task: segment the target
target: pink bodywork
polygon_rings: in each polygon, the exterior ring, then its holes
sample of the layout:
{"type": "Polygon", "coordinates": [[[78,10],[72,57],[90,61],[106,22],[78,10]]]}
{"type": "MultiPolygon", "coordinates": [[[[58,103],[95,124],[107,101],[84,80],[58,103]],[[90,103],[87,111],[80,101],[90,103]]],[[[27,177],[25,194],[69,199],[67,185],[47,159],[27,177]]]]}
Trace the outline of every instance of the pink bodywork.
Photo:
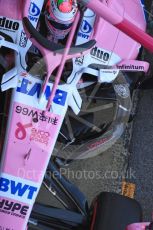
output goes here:
{"type": "MultiPolygon", "coordinates": [[[[45,170],[58,134],[58,128],[61,126],[62,120],[59,115],[48,113],[48,112],[44,115],[51,119],[50,120],[56,117],[58,121],[56,127],[51,123],[42,122],[34,123],[30,117],[31,116],[25,116],[18,112],[17,107],[25,107],[29,110],[35,110],[38,114],[43,112],[36,108],[14,101],[12,104],[12,114],[10,114],[10,125],[5,148],[5,155],[3,158],[3,164],[1,170],[1,175],[9,176],[16,179],[16,182],[21,179],[25,182],[33,183],[37,188],[37,184],[41,184],[45,170]],[[37,136],[41,131],[45,132],[48,138],[44,142],[44,138],[38,138],[37,136]],[[25,134],[25,130],[26,128],[26,136],[25,134]]],[[[98,19],[97,26],[98,26],[94,32],[94,37],[97,41],[97,46],[116,53],[122,60],[135,59],[139,52],[140,45],[124,34],[102,19],[98,19]]],[[[109,7],[118,12],[122,16],[128,19],[145,31],[146,25],[140,1],[136,5],[133,0],[107,0],[109,7]]],[[[33,203],[28,203],[18,200],[21,205],[29,204],[29,209],[25,219],[5,214],[0,211],[0,220],[4,221],[0,225],[3,225],[4,229],[25,230],[33,203]]],[[[22,5],[22,1],[16,0],[6,0],[4,1],[0,0],[1,7],[0,8],[0,15],[10,18],[18,20],[22,19],[21,13],[22,5]]],[[[0,201],[4,198],[8,199],[11,202],[17,202],[8,195],[0,194],[0,201]]],[[[54,55],[50,55],[55,61],[60,62],[54,55]]],[[[114,23],[120,23],[120,17],[118,17],[114,23]]],[[[135,230],[134,229],[128,227],[128,230],[135,230]]],[[[49,69],[49,62],[47,62],[49,69]]],[[[44,54],[49,54],[49,52],[44,54]]]]}
{"type": "MultiPolygon", "coordinates": [[[[136,59],[139,52],[140,46],[140,44],[139,44],[129,37],[120,31],[104,20],[105,19],[99,18],[100,22],[96,23],[98,24],[98,28],[95,32],[94,37],[96,38],[98,46],[99,46],[107,50],[112,51],[116,54],[122,59],[120,60],[136,59]]],[[[145,31],[146,27],[146,22],[144,18],[144,13],[142,9],[141,4],[139,0],[135,1],[131,0],[107,0],[109,7],[115,11],[120,15],[125,18],[129,20],[140,28],[144,31],[145,31]]]]}
{"type": "Polygon", "coordinates": [[[144,223],[138,223],[132,224],[128,226],[127,226],[126,230],[145,230],[147,226],[149,226],[150,223],[146,222],[144,223]]]}
{"type": "MultiPolygon", "coordinates": [[[[1,175],[2,177],[11,179],[17,183],[21,180],[22,186],[25,184],[29,185],[32,184],[37,190],[33,194],[32,200],[28,200],[26,196],[22,198],[18,197],[17,193],[15,193],[16,202],[20,204],[23,208],[23,202],[28,206],[28,210],[25,216],[20,217],[16,216],[4,214],[3,212],[0,212],[0,220],[4,221],[3,225],[6,229],[10,227],[14,230],[25,229],[32,207],[35,198],[35,194],[38,190],[43,178],[50,156],[58,134],[59,127],[62,123],[60,116],[47,112],[43,115],[41,110],[28,106],[24,104],[14,102],[10,124],[10,131],[8,137],[8,142],[5,151],[6,154],[3,160],[2,173],[1,175]],[[36,112],[38,115],[39,122],[34,122],[31,115],[25,115],[25,112],[20,112],[22,107],[22,111],[33,111],[31,114],[36,112]]],[[[1,192],[0,200],[4,199],[11,201],[11,200],[15,201],[12,197],[1,192]]]]}
{"type": "Polygon", "coordinates": [[[53,149],[51,147],[54,143],[54,135],[57,131],[58,125],[60,122],[60,116],[47,112],[45,113],[44,118],[41,110],[30,107],[20,103],[15,102],[12,115],[12,120],[10,124],[9,141],[6,149],[7,155],[6,155],[2,170],[3,170],[3,173],[10,174],[16,177],[20,177],[38,183],[42,176],[43,170],[46,165],[44,165],[48,157],[48,151],[53,149]],[[20,112],[21,108],[25,111],[33,111],[33,113],[37,113],[39,118],[40,118],[39,122],[33,122],[31,115],[26,117],[25,112],[20,112]],[[53,122],[56,118],[58,124],[54,125],[53,122]],[[27,159],[26,156],[29,152],[29,156],[27,159]]]}
{"type": "Polygon", "coordinates": [[[3,1],[5,0],[0,0],[0,15],[6,17],[11,18],[17,20],[21,20],[22,18],[22,13],[21,9],[23,8],[23,0],[7,0],[3,1]]]}
{"type": "MultiPolygon", "coordinates": [[[[132,22],[124,17],[124,15],[121,15],[117,12],[115,12],[110,8],[101,3],[99,0],[91,0],[85,1],[87,0],[82,0],[87,7],[88,7],[106,20],[120,30],[126,34],[131,37],[136,41],[138,42],[147,49],[152,52],[153,52],[153,37],[148,34],[142,30],[139,26],[136,25],[132,22]]],[[[135,10],[131,8],[131,11],[135,12],[135,10]]],[[[129,1],[127,1],[127,2],[130,6],[129,1]]],[[[133,3],[136,3],[136,1],[133,1],[133,3]]],[[[140,0],[136,0],[138,1],[140,0]]]]}

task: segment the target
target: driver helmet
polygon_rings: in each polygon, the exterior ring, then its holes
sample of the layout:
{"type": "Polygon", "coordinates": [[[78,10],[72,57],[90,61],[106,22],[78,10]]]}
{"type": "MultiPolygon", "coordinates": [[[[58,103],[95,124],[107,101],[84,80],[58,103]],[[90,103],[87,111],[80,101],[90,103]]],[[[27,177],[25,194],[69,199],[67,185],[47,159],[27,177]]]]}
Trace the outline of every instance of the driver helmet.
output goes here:
{"type": "Polygon", "coordinates": [[[47,0],[45,8],[45,21],[48,29],[54,38],[59,39],[64,39],[70,31],[71,28],[77,11],[77,5],[75,0],[47,0]]]}

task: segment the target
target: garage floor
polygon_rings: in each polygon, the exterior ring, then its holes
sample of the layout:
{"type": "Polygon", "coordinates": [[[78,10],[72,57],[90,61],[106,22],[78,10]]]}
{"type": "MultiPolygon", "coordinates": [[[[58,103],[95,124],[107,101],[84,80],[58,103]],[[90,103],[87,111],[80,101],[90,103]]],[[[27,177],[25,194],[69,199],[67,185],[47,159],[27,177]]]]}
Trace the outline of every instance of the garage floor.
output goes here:
{"type": "Polygon", "coordinates": [[[150,220],[153,212],[153,90],[145,90],[140,92],[141,98],[139,101],[137,115],[135,118],[133,128],[133,133],[130,146],[130,152],[128,170],[133,170],[135,174],[135,178],[132,178],[131,181],[136,184],[136,198],[141,204],[143,208],[144,214],[144,220],[150,220]]]}

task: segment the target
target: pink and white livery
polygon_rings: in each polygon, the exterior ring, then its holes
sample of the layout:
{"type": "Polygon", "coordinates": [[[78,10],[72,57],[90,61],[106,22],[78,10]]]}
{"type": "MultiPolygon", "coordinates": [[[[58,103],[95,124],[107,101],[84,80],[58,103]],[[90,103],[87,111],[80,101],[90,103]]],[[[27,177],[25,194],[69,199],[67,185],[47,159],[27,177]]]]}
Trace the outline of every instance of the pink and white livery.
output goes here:
{"type": "MultiPolygon", "coordinates": [[[[76,44],[72,49],[72,41],[80,19],[80,12],[76,13],[74,21],[65,47],[61,53],[62,47],[60,45],[60,51],[53,50],[45,45],[40,44],[39,37],[35,38],[31,36],[33,29],[37,27],[44,1],[40,0],[27,0],[23,1],[15,0],[0,0],[0,46],[8,47],[15,51],[15,67],[3,75],[1,85],[2,92],[3,91],[13,88],[7,128],[3,150],[3,155],[0,172],[0,229],[19,230],[25,230],[27,227],[27,223],[44,177],[45,172],[52,153],[66,113],[69,106],[77,114],[80,112],[82,101],[77,88],[78,83],[83,73],[91,71],[98,79],[99,83],[112,82],[117,76],[120,70],[139,71],[147,72],[149,67],[148,63],[135,60],[139,52],[140,46],[139,42],[149,48],[153,51],[152,39],[145,34],[146,24],[143,9],[139,1],[137,0],[138,4],[134,4],[132,0],[105,0],[101,2],[97,0],[84,1],[93,11],[88,9],[83,16],[88,18],[89,13],[91,21],[83,20],[80,28],[77,38],[76,44]],[[44,82],[37,76],[33,76],[26,72],[26,54],[32,43],[42,52],[47,66],[47,75],[44,82]],[[73,70],[66,83],[60,86],[59,83],[64,67],[65,61],[73,58],[73,70]],[[91,63],[114,66],[108,73],[102,69],[98,72],[90,68],[91,63]],[[57,66],[59,66],[54,85],[51,81],[51,75],[57,66]],[[76,58],[81,58],[85,57],[82,66],[76,64],[76,58]],[[12,38],[14,43],[6,41],[4,35],[8,35],[12,38]],[[134,40],[118,30],[125,32],[137,41],[134,40]],[[81,44],[88,43],[88,47],[81,44]],[[134,10],[138,14],[132,14],[134,10]],[[83,46],[83,51],[79,48],[83,46]],[[115,29],[111,24],[115,25],[115,29]],[[77,74],[77,78],[73,77],[77,74]],[[29,20],[31,23],[29,27],[29,20]]],[[[126,230],[140,230],[139,225],[128,226],[126,230]]]]}

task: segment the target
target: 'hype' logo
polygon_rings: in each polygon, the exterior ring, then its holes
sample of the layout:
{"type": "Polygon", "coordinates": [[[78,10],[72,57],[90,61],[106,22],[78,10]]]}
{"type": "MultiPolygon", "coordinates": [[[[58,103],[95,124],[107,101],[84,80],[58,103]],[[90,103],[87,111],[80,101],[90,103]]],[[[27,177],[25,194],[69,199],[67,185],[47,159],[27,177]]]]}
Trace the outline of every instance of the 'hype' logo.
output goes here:
{"type": "Polygon", "coordinates": [[[29,206],[23,205],[19,203],[3,199],[1,200],[0,201],[0,213],[1,211],[5,213],[5,211],[9,211],[7,213],[7,215],[11,215],[14,216],[14,214],[17,218],[17,216],[24,219],[27,214],[28,210],[29,210],[29,206]]]}

